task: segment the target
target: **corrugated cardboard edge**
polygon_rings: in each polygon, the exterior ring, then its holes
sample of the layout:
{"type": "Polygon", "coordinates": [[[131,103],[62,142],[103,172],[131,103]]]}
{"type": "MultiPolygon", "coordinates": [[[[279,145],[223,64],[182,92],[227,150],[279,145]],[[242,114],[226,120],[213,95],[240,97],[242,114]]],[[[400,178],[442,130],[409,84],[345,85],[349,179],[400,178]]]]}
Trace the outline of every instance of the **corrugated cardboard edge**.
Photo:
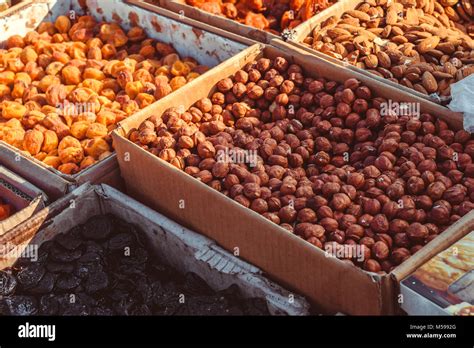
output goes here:
{"type": "MultiPolygon", "coordinates": [[[[18,197],[24,207],[8,218],[0,222],[0,235],[13,228],[29,218],[40,210],[44,208],[48,202],[48,196],[42,191],[27,181],[0,165],[0,178],[19,191],[30,198],[27,200],[22,197],[18,197]]],[[[10,191],[12,195],[17,196],[17,194],[6,187],[3,189],[10,191]]]]}
{"type": "MultiPolygon", "coordinates": [[[[216,290],[221,290],[233,284],[237,285],[246,297],[254,297],[265,298],[272,314],[308,315],[309,305],[305,299],[299,296],[294,296],[293,301],[289,301],[290,293],[278,285],[265,278],[259,269],[236,258],[217,246],[214,242],[181,226],[129,197],[106,185],[92,186],[86,184],[59,201],[49,210],[45,209],[27,223],[19,226],[6,237],[0,237],[0,243],[11,243],[16,237],[16,243],[24,245],[28,243],[39,244],[69,229],[71,225],[84,223],[88,217],[102,213],[112,213],[132,223],[140,225],[149,238],[150,246],[155,250],[162,260],[183,273],[194,272],[203,278],[216,290]],[[71,201],[75,202],[74,208],[69,207],[71,201]],[[64,220],[68,221],[67,225],[64,220]]],[[[0,260],[0,269],[11,264],[12,260],[0,260]]]]}

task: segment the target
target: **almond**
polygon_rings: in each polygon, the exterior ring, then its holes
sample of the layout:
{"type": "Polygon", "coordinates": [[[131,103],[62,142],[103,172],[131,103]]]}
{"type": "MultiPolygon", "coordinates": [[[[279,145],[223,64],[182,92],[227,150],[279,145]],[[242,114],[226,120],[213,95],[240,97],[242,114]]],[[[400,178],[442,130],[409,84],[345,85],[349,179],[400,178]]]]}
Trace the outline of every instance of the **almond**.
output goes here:
{"type": "Polygon", "coordinates": [[[422,40],[417,46],[417,48],[418,52],[422,54],[425,53],[430,50],[436,48],[440,41],[440,38],[437,36],[433,36],[422,40]]]}
{"type": "Polygon", "coordinates": [[[433,93],[437,91],[438,87],[438,86],[437,82],[434,76],[429,72],[427,71],[423,73],[422,78],[422,84],[428,93],[433,93]]]}
{"type": "Polygon", "coordinates": [[[345,12],[345,14],[346,14],[353,17],[365,22],[367,22],[371,20],[370,16],[366,13],[361,11],[355,10],[350,10],[345,12]]]}
{"type": "Polygon", "coordinates": [[[380,50],[377,54],[378,62],[383,68],[385,68],[389,69],[391,66],[391,60],[389,56],[385,52],[381,51],[380,50]]]}
{"type": "Polygon", "coordinates": [[[394,6],[390,6],[387,11],[386,18],[385,16],[386,22],[386,24],[391,25],[393,25],[397,23],[398,19],[398,14],[394,6]]]}
{"type": "Polygon", "coordinates": [[[371,69],[375,69],[378,65],[378,59],[376,55],[372,54],[371,54],[366,57],[365,56],[364,62],[367,67],[371,69]]]}

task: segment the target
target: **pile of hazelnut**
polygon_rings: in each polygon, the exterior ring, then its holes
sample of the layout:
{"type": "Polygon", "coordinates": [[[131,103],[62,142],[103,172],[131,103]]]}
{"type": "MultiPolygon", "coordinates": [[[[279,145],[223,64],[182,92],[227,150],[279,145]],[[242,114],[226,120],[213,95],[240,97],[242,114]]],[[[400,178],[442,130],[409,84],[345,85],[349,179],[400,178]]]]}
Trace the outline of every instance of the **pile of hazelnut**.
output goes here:
{"type": "Polygon", "coordinates": [[[73,21],[65,16],[59,16],[55,23],[44,22],[24,37],[17,35],[10,37],[6,42],[6,49],[0,49],[0,139],[66,174],[74,174],[110,155],[112,151],[109,134],[121,120],[181,87],[208,69],[191,58],[180,58],[172,46],[147,38],[143,28],[133,27],[126,33],[118,24],[98,22],[91,16],[82,16],[73,21]]]}
{"type": "Polygon", "coordinates": [[[474,207],[474,138],[464,130],[454,130],[445,122],[429,114],[399,116],[385,107],[386,99],[374,96],[371,90],[352,77],[342,84],[322,78],[308,77],[299,65],[292,64],[282,57],[273,59],[261,58],[219,82],[211,95],[198,101],[187,111],[171,108],[162,115],[153,116],[128,133],[131,141],[248,208],[324,250],[341,248],[345,245],[359,246],[363,253],[363,261],[348,257],[345,261],[371,272],[389,272],[436,237],[474,207]],[[255,161],[234,161],[252,153],[256,152],[255,161]]]}
{"type": "Polygon", "coordinates": [[[284,0],[186,0],[187,4],[213,14],[226,17],[261,30],[265,30],[277,35],[285,29],[292,29],[315,15],[335,3],[335,0],[294,0],[290,1],[284,0]]]}

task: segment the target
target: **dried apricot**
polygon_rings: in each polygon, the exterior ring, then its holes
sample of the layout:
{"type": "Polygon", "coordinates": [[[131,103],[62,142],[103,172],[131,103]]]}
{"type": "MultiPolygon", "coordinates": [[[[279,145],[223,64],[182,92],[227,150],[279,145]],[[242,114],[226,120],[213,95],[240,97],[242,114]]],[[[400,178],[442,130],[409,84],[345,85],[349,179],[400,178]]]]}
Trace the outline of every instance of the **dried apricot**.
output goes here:
{"type": "Polygon", "coordinates": [[[57,169],[64,174],[71,175],[73,175],[79,172],[80,168],[74,163],[66,163],[61,165],[57,167],[57,169]]]}
{"type": "Polygon", "coordinates": [[[72,66],[67,66],[63,68],[62,73],[62,77],[65,83],[65,84],[72,85],[76,85],[80,83],[82,79],[81,78],[81,72],[78,67],[72,66]]]}
{"type": "Polygon", "coordinates": [[[43,134],[44,138],[43,143],[41,150],[43,152],[50,153],[55,150],[57,149],[59,140],[57,135],[54,131],[50,130],[46,130],[43,134]]]}
{"type": "Polygon", "coordinates": [[[2,112],[2,116],[3,118],[8,120],[13,118],[17,119],[21,119],[27,112],[27,108],[23,105],[17,102],[11,101],[4,101],[3,103],[2,112]]]}
{"type": "Polygon", "coordinates": [[[43,144],[44,138],[43,134],[40,131],[36,130],[29,130],[25,133],[23,141],[23,149],[27,151],[32,155],[37,155],[41,150],[43,144]]]}
{"type": "Polygon", "coordinates": [[[57,29],[59,33],[66,33],[70,30],[71,26],[71,22],[69,18],[65,16],[59,16],[56,20],[54,25],[56,29],[57,29]]]}
{"type": "Polygon", "coordinates": [[[172,78],[170,82],[170,85],[173,91],[174,91],[180,88],[186,84],[187,82],[184,76],[177,76],[173,78],[172,78]]]}
{"type": "Polygon", "coordinates": [[[96,138],[94,139],[90,139],[86,141],[84,146],[84,150],[87,155],[92,157],[96,159],[100,158],[99,157],[102,153],[110,151],[110,147],[108,143],[104,139],[100,138],[96,138]]]}

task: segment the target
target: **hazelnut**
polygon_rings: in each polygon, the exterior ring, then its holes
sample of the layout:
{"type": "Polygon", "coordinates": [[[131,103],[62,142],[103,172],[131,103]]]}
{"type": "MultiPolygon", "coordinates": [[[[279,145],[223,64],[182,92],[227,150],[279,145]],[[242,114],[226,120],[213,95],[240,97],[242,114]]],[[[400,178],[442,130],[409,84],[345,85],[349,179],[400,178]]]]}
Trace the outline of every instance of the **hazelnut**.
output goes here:
{"type": "Polygon", "coordinates": [[[387,244],[381,241],[376,241],[372,248],[372,256],[376,259],[380,261],[387,259],[389,256],[390,252],[388,247],[387,244]]]}
{"type": "Polygon", "coordinates": [[[249,208],[260,214],[266,213],[268,210],[268,205],[266,201],[265,200],[261,198],[256,198],[258,199],[253,200],[249,208]]]}
{"type": "Polygon", "coordinates": [[[363,265],[363,269],[369,272],[377,273],[381,271],[381,265],[376,260],[372,259],[369,259],[365,261],[363,265]]]}
{"type": "Polygon", "coordinates": [[[278,216],[282,222],[290,223],[295,221],[297,214],[296,210],[292,207],[288,205],[280,209],[278,213],[278,216]]]}
{"type": "MultiPolygon", "coordinates": [[[[351,199],[344,193],[335,193],[332,198],[331,203],[331,205],[335,210],[340,211],[344,211],[351,203],[351,199]]],[[[324,192],[324,186],[323,187],[323,194],[324,192]]],[[[332,183],[328,183],[324,185],[326,185],[332,183]]]]}
{"type": "Polygon", "coordinates": [[[396,265],[398,265],[400,264],[409,258],[411,255],[409,250],[405,248],[401,247],[393,250],[390,258],[392,262],[396,265]]]}
{"type": "Polygon", "coordinates": [[[410,224],[406,231],[407,237],[411,240],[415,242],[423,242],[423,241],[429,234],[428,229],[423,225],[420,223],[417,222],[410,224]]]}
{"type": "Polygon", "coordinates": [[[376,233],[384,233],[388,231],[389,229],[389,224],[388,220],[385,215],[381,214],[376,214],[378,215],[375,215],[370,224],[370,228],[376,233]]]}
{"type": "Polygon", "coordinates": [[[366,198],[362,200],[362,205],[364,212],[371,215],[375,215],[379,213],[381,209],[381,205],[379,201],[376,199],[372,198],[366,198]]]}
{"type": "Polygon", "coordinates": [[[346,237],[357,241],[364,237],[364,227],[361,226],[357,224],[351,224],[346,230],[346,237]]]}
{"type": "Polygon", "coordinates": [[[319,223],[326,231],[330,232],[334,232],[339,227],[338,224],[337,220],[336,220],[332,218],[323,218],[319,223]]]}
{"type": "Polygon", "coordinates": [[[297,215],[297,221],[302,222],[315,223],[317,219],[316,214],[312,209],[308,208],[304,208],[300,210],[297,215]]]}

